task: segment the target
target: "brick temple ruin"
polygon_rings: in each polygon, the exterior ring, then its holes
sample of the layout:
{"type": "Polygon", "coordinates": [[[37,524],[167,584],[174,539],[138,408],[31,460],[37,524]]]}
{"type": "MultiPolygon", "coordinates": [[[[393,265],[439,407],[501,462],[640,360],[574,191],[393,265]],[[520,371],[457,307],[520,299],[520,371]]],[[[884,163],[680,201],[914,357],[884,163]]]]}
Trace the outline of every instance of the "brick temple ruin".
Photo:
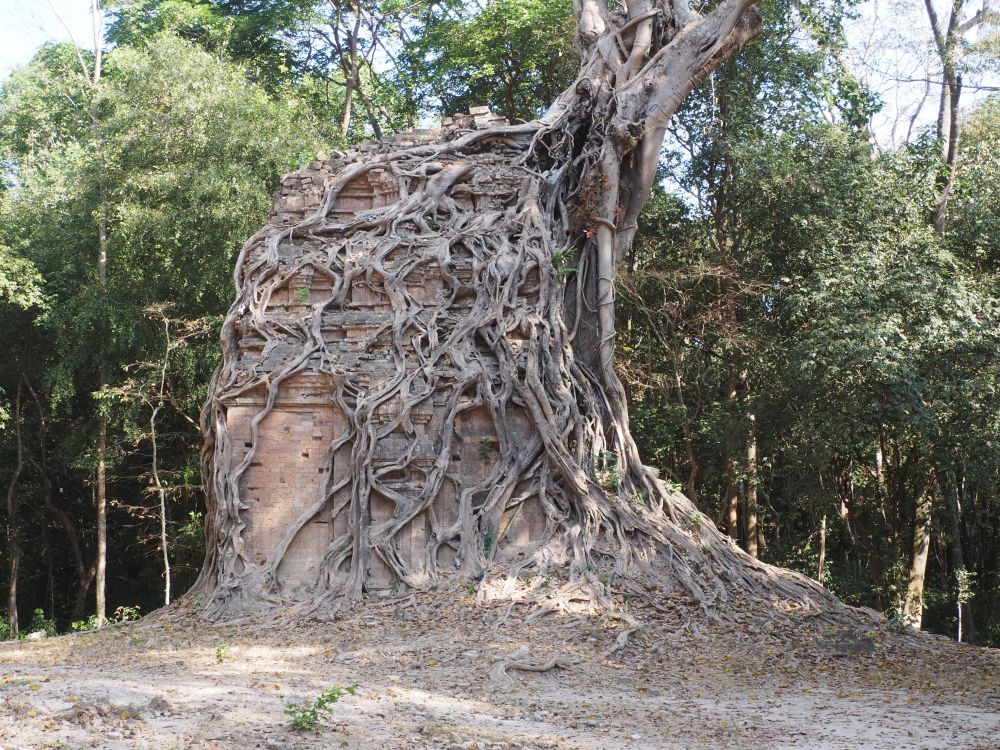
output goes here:
{"type": "MultiPolygon", "coordinates": [[[[320,316],[323,351],[311,354],[307,366],[281,382],[272,406],[254,431],[254,418],[263,412],[269,394],[262,385],[224,399],[230,465],[237,464],[253,450],[251,460],[239,477],[243,549],[262,566],[281,558],[274,577],[284,597],[311,593],[336,534],[344,534],[353,488],[351,482],[330,493],[348,477],[353,443],[340,440],[349,427],[344,405],[335,402],[332,370],[362,388],[376,388],[400,372],[385,333],[393,321],[389,295],[377,273],[355,278],[345,304],[325,305],[320,316]],[[316,504],[323,506],[290,540],[286,532],[316,504]]],[[[455,423],[447,475],[430,507],[412,519],[394,538],[394,553],[409,561],[409,568],[455,569],[456,544],[432,544],[433,529],[454,523],[462,490],[482,484],[489,474],[490,457],[499,440],[491,416],[482,405],[461,412],[455,423]]],[[[377,440],[370,464],[380,483],[403,497],[422,486],[432,469],[441,446],[443,402],[431,398],[414,407],[400,425],[377,440]]],[[[319,240],[306,237],[278,244],[277,276],[286,268],[298,268],[277,284],[270,284],[263,315],[276,328],[316,313],[314,305],[329,298],[332,281],[321,265],[300,262],[324,251],[319,240]]],[[[318,159],[283,178],[274,199],[269,228],[291,227],[318,210],[331,183],[345,168],[344,156],[318,159]]],[[[493,558],[513,562],[528,555],[545,528],[545,515],[537,501],[497,510],[492,519],[493,558]]],[[[374,170],[346,184],[326,216],[339,221],[398,202],[406,182],[388,170],[374,170]]],[[[418,262],[406,278],[407,291],[427,309],[446,316],[472,306],[474,295],[446,294],[440,266],[433,262],[418,262]]],[[[264,341],[247,326],[237,326],[237,369],[256,379],[276,371],[299,353],[299,348],[264,341]]],[[[441,130],[408,132],[386,140],[395,148],[435,141],[472,129],[489,127],[504,121],[483,108],[474,108],[471,113],[444,120],[441,130]]],[[[490,179],[472,179],[452,196],[484,210],[509,202],[517,178],[500,175],[490,179]]],[[[395,589],[400,584],[383,560],[372,554],[365,581],[367,590],[395,589]]],[[[399,503],[373,490],[367,499],[371,525],[390,520],[399,503]]],[[[465,285],[472,285],[474,259],[471,254],[453,257],[448,274],[465,285]]],[[[509,440],[526,440],[532,429],[523,413],[509,411],[505,423],[509,440]]],[[[246,254],[241,272],[248,278],[257,273],[275,273],[274,263],[261,263],[262,248],[246,254]]],[[[415,261],[428,248],[416,245],[404,246],[385,261],[397,266],[415,261]]],[[[379,406],[378,421],[388,425],[400,415],[398,401],[379,406]]]]}

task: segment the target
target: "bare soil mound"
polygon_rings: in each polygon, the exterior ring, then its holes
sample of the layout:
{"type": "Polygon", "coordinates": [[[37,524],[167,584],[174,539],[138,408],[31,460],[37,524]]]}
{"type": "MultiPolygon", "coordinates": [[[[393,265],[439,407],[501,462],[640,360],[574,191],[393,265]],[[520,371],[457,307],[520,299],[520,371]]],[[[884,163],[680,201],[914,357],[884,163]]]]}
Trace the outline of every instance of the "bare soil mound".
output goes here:
{"type": "Polygon", "coordinates": [[[363,604],[325,619],[280,613],[267,620],[208,626],[176,607],[128,625],[41,641],[0,644],[0,748],[204,749],[379,748],[514,750],[737,748],[881,749],[1000,748],[1000,652],[958,645],[932,636],[837,630],[803,622],[801,628],[756,632],[731,627],[673,634],[647,611],[631,611],[644,625],[616,650],[625,622],[596,616],[552,616],[527,622],[518,611],[505,618],[507,605],[476,605],[464,591],[437,592],[363,604]],[[358,686],[319,718],[316,732],[294,731],[286,706],[310,703],[333,686],[358,686]]]}

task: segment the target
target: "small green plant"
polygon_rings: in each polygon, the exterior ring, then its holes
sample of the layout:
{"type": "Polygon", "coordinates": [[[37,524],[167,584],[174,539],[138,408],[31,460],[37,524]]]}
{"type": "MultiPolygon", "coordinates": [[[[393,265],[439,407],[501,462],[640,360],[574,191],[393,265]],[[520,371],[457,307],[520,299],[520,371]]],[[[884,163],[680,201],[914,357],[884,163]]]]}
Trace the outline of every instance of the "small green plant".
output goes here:
{"type": "Polygon", "coordinates": [[[634,503],[643,505],[649,507],[649,502],[644,492],[637,492],[632,492],[629,496],[629,500],[634,503]]]}
{"type": "Polygon", "coordinates": [[[56,635],[56,626],[54,621],[45,617],[43,609],[39,608],[34,610],[32,620],[26,633],[42,632],[48,637],[56,635]]]}
{"type": "Polygon", "coordinates": [[[139,620],[141,616],[139,606],[118,606],[110,622],[119,623],[139,620]]]}
{"type": "Polygon", "coordinates": [[[96,615],[93,615],[85,620],[80,620],[71,622],[70,629],[73,632],[82,632],[96,629],[98,624],[96,615]]]}
{"type": "Polygon", "coordinates": [[[968,603],[973,599],[975,594],[974,589],[976,574],[963,567],[957,569],[955,572],[957,587],[956,605],[957,609],[957,639],[960,643],[963,639],[963,629],[965,625],[963,621],[963,605],[968,603]]]}
{"type": "Polygon", "coordinates": [[[958,568],[955,572],[957,587],[957,603],[962,604],[967,603],[973,599],[975,594],[974,589],[976,573],[963,568],[958,568]]]}
{"type": "Polygon", "coordinates": [[[692,512],[689,516],[688,520],[691,526],[696,529],[700,528],[702,522],[701,515],[696,512],[692,512]]]}
{"type": "Polygon", "coordinates": [[[309,300],[310,292],[308,288],[303,287],[296,290],[295,297],[295,303],[301,305],[307,304],[309,300]]]}
{"type": "Polygon", "coordinates": [[[230,655],[230,646],[226,643],[218,644],[215,650],[215,656],[217,664],[222,664],[230,655]]]}
{"type": "Polygon", "coordinates": [[[188,520],[178,526],[175,535],[175,539],[193,542],[199,542],[203,540],[204,534],[204,530],[203,513],[199,511],[190,511],[188,515],[188,520]]]}
{"type": "Polygon", "coordinates": [[[576,267],[573,263],[575,259],[573,250],[567,250],[563,251],[558,251],[552,254],[551,259],[554,268],[558,277],[565,277],[577,271],[576,267]]]}
{"type": "MultiPolygon", "coordinates": [[[[107,623],[112,624],[128,622],[137,620],[141,618],[140,608],[137,606],[119,606],[115,611],[111,618],[106,620],[107,623]]],[[[81,632],[98,629],[98,621],[95,614],[85,620],[73,621],[70,625],[71,632],[81,632]]]]}
{"type": "Polygon", "coordinates": [[[618,462],[616,455],[609,451],[600,451],[595,458],[595,478],[600,485],[606,489],[611,490],[618,490],[624,477],[622,469],[618,462]]]}
{"type": "Polygon", "coordinates": [[[905,633],[914,623],[913,619],[910,615],[904,614],[901,607],[894,607],[886,613],[886,624],[889,630],[899,633],[905,633]]]}
{"type": "Polygon", "coordinates": [[[483,531],[483,541],[484,555],[488,560],[494,547],[496,540],[496,533],[488,523],[483,531]]]}
{"type": "Polygon", "coordinates": [[[292,728],[297,731],[319,732],[318,723],[321,718],[332,713],[331,706],[347,694],[354,695],[357,689],[356,686],[332,687],[312,702],[306,702],[299,704],[287,703],[283,711],[291,718],[292,728]]]}
{"type": "Polygon", "coordinates": [[[493,458],[493,442],[487,438],[482,438],[478,444],[478,448],[479,458],[484,462],[490,462],[493,458]]]}

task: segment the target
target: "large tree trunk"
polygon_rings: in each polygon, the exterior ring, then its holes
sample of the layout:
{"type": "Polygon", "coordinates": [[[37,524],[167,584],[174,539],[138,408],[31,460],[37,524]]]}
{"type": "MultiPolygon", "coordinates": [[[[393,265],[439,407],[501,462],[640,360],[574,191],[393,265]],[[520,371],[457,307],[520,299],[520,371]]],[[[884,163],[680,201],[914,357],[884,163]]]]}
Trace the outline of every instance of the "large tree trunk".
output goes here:
{"type": "Polygon", "coordinates": [[[921,629],[923,608],[923,598],[926,568],[930,546],[932,513],[932,491],[929,487],[918,496],[915,506],[912,543],[907,590],[902,613],[907,623],[917,629],[921,629]]]}
{"type": "MultiPolygon", "coordinates": [[[[449,571],[482,580],[481,595],[511,594],[529,577],[558,572],[592,599],[602,599],[608,576],[622,576],[634,590],[684,591],[713,619],[738,602],[758,602],[769,610],[821,610],[839,605],[806,577],[768,567],[737,549],[681,494],[670,491],[641,461],[630,432],[624,390],[613,368],[615,267],[629,248],[656,172],[666,125],[682,100],[702,78],[760,32],[760,17],[747,0],[725,0],[703,17],[684,4],[629,0],[626,13],[611,13],[603,0],[576,0],[581,74],[540,119],[522,124],[446,129],[438,134],[367,145],[336,159],[319,208],[290,227],[277,220],[249,240],[238,259],[236,297],[223,330],[224,359],[212,382],[203,418],[203,468],[209,499],[207,559],[195,589],[212,617],[280,601],[290,594],[279,581],[291,544],[319,516],[333,528],[310,599],[362,596],[376,567],[393,583],[423,589],[449,571]],[[265,461],[261,431],[279,429],[266,421],[289,388],[306,399],[305,377],[328,387],[341,426],[310,475],[324,477],[319,492],[265,548],[259,541],[259,501],[246,478],[265,461]],[[357,314],[359,301],[379,306],[384,323],[346,355],[324,322],[357,314]],[[525,555],[510,557],[502,550],[519,512],[530,503],[543,514],[525,555]],[[399,195],[380,208],[344,214],[344,199],[361,183],[387,185],[399,195]],[[470,434],[478,437],[479,478],[470,477],[470,434]],[[292,288],[304,276],[323,281],[302,293],[292,288]],[[484,432],[467,428],[473,411],[488,425],[484,432]],[[376,350],[390,371],[374,372],[376,350]],[[422,283],[429,267],[441,289],[422,283]],[[237,431],[235,413],[252,413],[237,431]]],[[[304,449],[283,460],[316,461],[304,449]]],[[[312,439],[326,436],[318,420],[312,439]]]]}

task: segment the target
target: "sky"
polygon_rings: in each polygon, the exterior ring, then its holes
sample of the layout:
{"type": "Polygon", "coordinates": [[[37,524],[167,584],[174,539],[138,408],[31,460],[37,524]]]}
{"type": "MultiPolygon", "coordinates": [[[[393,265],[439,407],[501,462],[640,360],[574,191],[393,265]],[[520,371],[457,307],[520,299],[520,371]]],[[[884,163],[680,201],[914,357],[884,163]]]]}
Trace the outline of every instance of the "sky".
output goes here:
{"type": "Polygon", "coordinates": [[[29,61],[39,46],[48,41],[69,41],[71,37],[80,46],[92,47],[92,32],[90,8],[90,0],[0,0],[0,80],[5,79],[13,68],[29,61]]]}
{"type": "MultiPolygon", "coordinates": [[[[904,143],[922,127],[935,122],[940,94],[940,67],[931,44],[932,35],[924,3],[919,0],[866,0],[860,7],[857,18],[847,24],[848,49],[845,57],[848,65],[869,88],[879,93],[884,107],[873,117],[872,130],[876,141],[882,148],[892,149],[904,143]]],[[[997,71],[986,70],[965,73],[962,97],[963,109],[967,111],[1000,90],[1000,76],[997,71]]],[[[966,34],[966,42],[977,42],[997,30],[981,27],[966,34]]],[[[950,0],[933,0],[941,23],[947,23],[950,0]]],[[[965,19],[983,6],[984,0],[965,2],[965,19]]]]}

